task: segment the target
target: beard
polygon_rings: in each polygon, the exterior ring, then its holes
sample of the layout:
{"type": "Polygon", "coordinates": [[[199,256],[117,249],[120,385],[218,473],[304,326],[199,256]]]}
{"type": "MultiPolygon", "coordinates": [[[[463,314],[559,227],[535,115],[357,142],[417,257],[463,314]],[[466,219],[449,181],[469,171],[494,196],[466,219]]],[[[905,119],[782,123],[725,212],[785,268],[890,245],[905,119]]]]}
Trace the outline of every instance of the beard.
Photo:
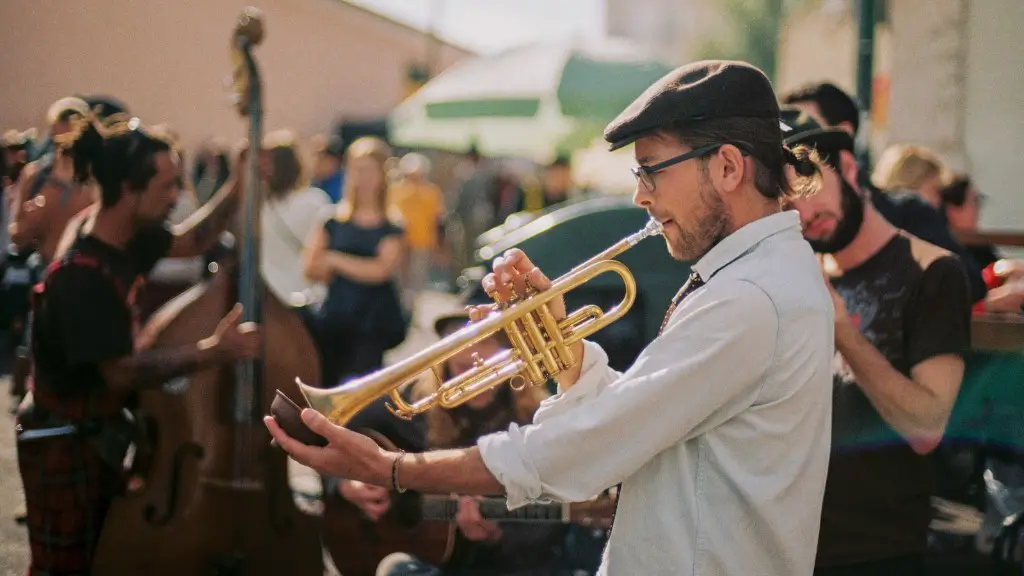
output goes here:
{"type": "Polygon", "coordinates": [[[836,221],[836,226],[831,235],[825,238],[815,240],[807,239],[815,253],[828,254],[833,254],[846,248],[857,236],[863,223],[865,207],[864,199],[844,178],[840,177],[841,203],[842,216],[836,221]]]}
{"type": "Polygon", "coordinates": [[[702,204],[696,226],[690,230],[684,229],[677,220],[673,222],[677,231],[677,238],[673,239],[666,237],[670,254],[674,259],[681,261],[694,261],[698,260],[720,242],[726,235],[726,231],[729,220],[728,210],[724,202],[714,189],[706,175],[702,173],[698,191],[702,204]]]}

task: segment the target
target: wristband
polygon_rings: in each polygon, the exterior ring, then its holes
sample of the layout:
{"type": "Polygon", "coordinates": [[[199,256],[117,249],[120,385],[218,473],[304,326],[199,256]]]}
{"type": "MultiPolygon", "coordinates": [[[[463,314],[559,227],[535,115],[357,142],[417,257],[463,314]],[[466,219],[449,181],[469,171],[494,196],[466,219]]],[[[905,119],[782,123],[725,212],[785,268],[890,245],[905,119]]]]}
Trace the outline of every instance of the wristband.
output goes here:
{"type": "Polygon", "coordinates": [[[392,486],[395,491],[399,493],[403,493],[407,490],[401,487],[398,481],[398,470],[401,462],[405,454],[404,450],[399,449],[397,456],[393,460],[391,475],[392,486]]]}

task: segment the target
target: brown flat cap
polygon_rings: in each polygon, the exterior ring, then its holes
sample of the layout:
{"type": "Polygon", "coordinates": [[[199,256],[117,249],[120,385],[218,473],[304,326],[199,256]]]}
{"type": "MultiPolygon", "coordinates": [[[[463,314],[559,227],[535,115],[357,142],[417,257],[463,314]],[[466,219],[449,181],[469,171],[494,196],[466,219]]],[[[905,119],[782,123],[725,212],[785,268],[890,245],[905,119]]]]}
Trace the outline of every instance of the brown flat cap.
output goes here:
{"type": "Polygon", "coordinates": [[[747,117],[779,118],[779,106],[771,82],[761,70],[745,62],[733,61],[700,61],[680,67],[666,75],[651,86],[605,128],[604,137],[610,144],[610,149],[615,150],[634,142],[639,138],[674,123],[698,122],[714,118],[747,117]]]}

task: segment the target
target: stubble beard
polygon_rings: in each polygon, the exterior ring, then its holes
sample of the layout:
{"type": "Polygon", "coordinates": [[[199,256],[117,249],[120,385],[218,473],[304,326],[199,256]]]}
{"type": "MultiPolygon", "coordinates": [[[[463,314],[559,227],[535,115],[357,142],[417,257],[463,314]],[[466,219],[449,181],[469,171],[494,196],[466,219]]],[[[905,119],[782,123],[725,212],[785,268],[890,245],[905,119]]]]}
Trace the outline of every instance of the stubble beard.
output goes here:
{"type": "Polygon", "coordinates": [[[694,229],[686,230],[676,220],[672,224],[676,229],[676,238],[670,239],[666,236],[670,256],[679,261],[695,261],[701,258],[724,238],[729,220],[728,209],[723,201],[706,178],[702,176],[700,184],[699,193],[702,203],[700,216],[694,229]]]}

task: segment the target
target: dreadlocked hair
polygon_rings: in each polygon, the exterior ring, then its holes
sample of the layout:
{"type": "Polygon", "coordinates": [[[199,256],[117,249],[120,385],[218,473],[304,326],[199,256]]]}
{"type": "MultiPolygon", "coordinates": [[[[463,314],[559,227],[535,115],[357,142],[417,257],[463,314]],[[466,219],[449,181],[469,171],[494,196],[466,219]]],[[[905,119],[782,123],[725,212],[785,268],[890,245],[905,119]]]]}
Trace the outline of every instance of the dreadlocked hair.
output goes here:
{"type": "Polygon", "coordinates": [[[754,187],[767,199],[786,200],[813,194],[820,188],[822,180],[822,162],[814,150],[806,146],[787,147],[782,142],[782,134],[778,119],[769,118],[729,117],[708,120],[698,123],[676,123],[669,128],[669,133],[686,146],[694,149],[713,144],[732,144],[751,157],[755,168],[753,177],[754,187]],[[786,166],[792,166],[796,176],[792,179],[787,175],[786,166]]]}
{"type": "Polygon", "coordinates": [[[157,153],[172,151],[171,144],[165,136],[144,130],[137,118],[128,118],[123,115],[112,116],[102,123],[93,112],[86,117],[75,118],[72,130],[67,136],[64,145],[73,162],[75,181],[81,183],[95,182],[100,188],[102,207],[114,206],[121,198],[125,184],[129,190],[142,191],[156,172],[154,158],[157,153]]]}

